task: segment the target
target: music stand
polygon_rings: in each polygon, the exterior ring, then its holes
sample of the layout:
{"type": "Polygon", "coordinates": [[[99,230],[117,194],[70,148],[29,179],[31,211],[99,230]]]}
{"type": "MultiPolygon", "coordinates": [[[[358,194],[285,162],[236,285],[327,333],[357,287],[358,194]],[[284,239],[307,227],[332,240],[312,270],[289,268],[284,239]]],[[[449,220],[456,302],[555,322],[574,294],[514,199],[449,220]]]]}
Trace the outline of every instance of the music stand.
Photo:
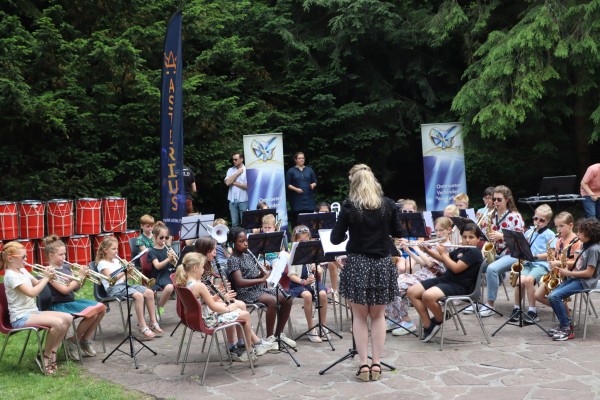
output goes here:
{"type": "MultiPolygon", "coordinates": [[[[264,259],[266,253],[272,253],[280,251],[285,232],[281,231],[277,231],[275,232],[252,234],[248,235],[248,252],[255,260],[258,264],[259,261],[254,254],[262,255],[264,259]]],[[[275,288],[276,307],[278,310],[280,306],[279,299],[279,293],[281,292],[287,300],[291,296],[284,291],[279,283],[282,275],[277,276],[272,273],[267,280],[267,286],[275,288]]],[[[285,342],[281,340],[279,333],[276,337],[279,351],[287,353],[299,368],[300,364],[289,350],[290,348],[297,353],[297,349],[289,347],[285,342]]],[[[252,210],[255,211],[267,211],[265,210],[252,210]]]]}
{"type": "Polygon", "coordinates": [[[540,186],[538,196],[554,196],[556,205],[558,211],[560,203],[559,200],[559,195],[570,194],[574,193],[574,189],[576,185],[577,181],[576,175],[570,175],[566,176],[543,177],[540,186]]]}
{"type": "MultiPolygon", "coordinates": [[[[522,232],[512,231],[513,230],[502,229],[502,231],[506,245],[509,250],[510,256],[517,259],[521,264],[525,261],[532,262],[534,258],[531,252],[530,245],[522,232]]],[[[523,310],[524,306],[524,297],[522,296],[521,281],[521,271],[519,269],[517,283],[518,281],[519,305],[518,315],[519,319],[518,324],[509,322],[514,315],[514,311],[511,315],[492,335],[493,336],[501,330],[505,325],[509,324],[515,326],[523,327],[523,316],[528,317],[523,310]]],[[[549,335],[547,331],[535,321],[531,320],[536,326],[549,335]]]]}
{"type": "MultiPolygon", "coordinates": [[[[320,240],[310,240],[312,241],[298,242],[294,242],[290,259],[290,265],[311,264],[317,264],[325,260],[322,244],[320,240]]],[[[323,324],[321,319],[320,310],[322,306],[320,302],[319,293],[319,286],[316,281],[312,289],[312,294],[315,301],[315,308],[317,312],[318,322],[317,324],[311,327],[305,332],[297,336],[294,340],[297,340],[304,335],[308,335],[313,329],[318,328],[318,333],[319,337],[323,336],[326,328],[331,333],[337,336],[341,339],[342,337],[340,334],[323,324]]],[[[329,344],[333,352],[335,349],[330,339],[329,344]]]]}
{"type": "Polygon", "coordinates": [[[206,225],[212,226],[214,219],[214,214],[206,214],[204,215],[200,215],[188,216],[182,217],[182,221],[180,231],[180,240],[195,239],[201,236],[210,236],[206,229],[206,225]]]}
{"type": "Polygon", "coordinates": [[[277,213],[275,208],[270,208],[268,209],[250,210],[242,212],[242,224],[243,228],[248,230],[258,228],[258,229],[262,228],[262,220],[264,216],[271,214],[277,217],[277,213]]]}
{"type": "Polygon", "coordinates": [[[324,213],[305,213],[297,215],[297,225],[305,225],[309,228],[310,232],[312,238],[319,238],[319,229],[333,229],[336,221],[336,212],[326,212],[324,213]]]}
{"type": "MultiPolygon", "coordinates": [[[[125,278],[125,283],[126,293],[125,300],[127,304],[128,331],[128,335],[123,339],[121,343],[114,348],[102,361],[103,363],[117,351],[130,356],[134,361],[135,368],[138,369],[137,357],[135,355],[145,348],[155,355],[158,354],[132,334],[131,314],[131,303],[129,300],[129,286],[127,272],[125,278]],[[120,348],[125,342],[129,342],[129,353],[120,349],[120,348]],[[142,347],[137,351],[134,350],[134,341],[138,342],[142,347]]],[[[112,273],[111,276],[119,273],[127,269],[128,266],[133,265],[134,261],[148,251],[148,248],[133,259],[126,265],[125,265],[120,269],[112,273]]]]}

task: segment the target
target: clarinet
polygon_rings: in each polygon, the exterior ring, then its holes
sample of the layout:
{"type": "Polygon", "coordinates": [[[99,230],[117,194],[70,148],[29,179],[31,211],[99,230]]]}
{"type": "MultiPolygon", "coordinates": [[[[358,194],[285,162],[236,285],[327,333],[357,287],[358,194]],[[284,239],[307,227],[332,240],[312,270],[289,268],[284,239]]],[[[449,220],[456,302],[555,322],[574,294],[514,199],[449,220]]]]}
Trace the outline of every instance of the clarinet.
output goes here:
{"type": "MultiPolygon", "coordinates": [[[[257,265],[265,275],[269,273],[263,265],[261,265],[259,261],[255,255],[248,249],[247,251],[251,256],[256,263],[257,265]]],[[[287,300],[292,297],[291,296],[287,291],[285,291],[281,284],[277,284],[279,290],[283,295],[286,300],[287,300]]],[[[268,282],[267,284],[266,282],[267,286],[268,288],[268,282]]]]}
{"type": "Polygon", "coordinates": [[[223,284],[224,289],[227,290],[229,286],[229,283],[225,273],[224,272],[220,264],[216,258],[214,260],[217,271],[220,277],[223,284]]]}
{"type": "Polygon", "coordinates": [[[213,283],[208,280],[207,279],[204,283],[214,291],[227,305],[231,304],[231,301],[227,299],[225,295],[220,291],[219,291],[213,283]]]}

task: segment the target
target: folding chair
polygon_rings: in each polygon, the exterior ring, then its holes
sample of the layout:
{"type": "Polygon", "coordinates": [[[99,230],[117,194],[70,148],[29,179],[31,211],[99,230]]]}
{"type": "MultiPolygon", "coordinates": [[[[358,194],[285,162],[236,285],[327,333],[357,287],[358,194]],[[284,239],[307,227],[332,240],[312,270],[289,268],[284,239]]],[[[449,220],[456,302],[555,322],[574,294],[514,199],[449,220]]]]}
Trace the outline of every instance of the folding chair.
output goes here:
{"type": "MultiPolygon", "coordinates": [[[[473,292],[471,294],[465,295],[448,296],[441,299],[443,314],[445,318],[449,310],[452,316],[457,318],[464,335],[467,334],[460,316],[460,313],[468,307],[466,306],[457,311],[456,307],[454,304],[454,300],[458,300],[468,302],[473,309],[476,310],[478,306],[481,306],[480,299],[481,301],[482,292],[481,285],[482,287],[483,264],[481,264],[473,292]]],[[[491,343],[487,332],[484,327],[482,319],[478,312],[474,312],[474,314],[478,320],[479,324],[488,344],[491,343]]],[[[440,352],[443,348],[445,328],[446,322],[444,322],[441,328],[440,352]]]]}
{"type": "Polygon", "coordinates": [[[41,362],[41,370],[45,375],[45,366],[43,354],[43,349],[42,345],[43,341],[43,334],[40,338],[40,332],[45,332],[50,328],[42,325],[29,326],[20,328],[13,328],[10,322],[6,293],[4,283],[0,283],[0,333],[4,334],[5,338],[3,346],[0,352],[0,362],[1,362],[7,343],[11,336],[20,332],[27,332],[27,336],[19,358],[18,364],[20,364],[23,358],[31,333],[35,332],[37,340],[37,353],[41,362]]]}
{"type": "MultiPolygon", "coordinates": [[[[185,317],[184,324],[190,329],[190,333],[182,367],[181,374],[183,374],[186,365],[193,334],[195,332],[200,332],[211,337],[201,381],[202,386],[204,383],[205,377],[210,359],[210,353],[214,342],[216,341],[221,367],[223,364],[223,360],[217,334],[221,330],[225,344],[227,341],[224,330],[231,326],[240,326],[245,343],[249,343],[242,326],[246,323],[240,320],[218,326],[214,328],[207,327],[202,317],[202,307],[200,302],[196,299],[191,291],[187,287],[176,286],[177,297],[181,299],[185,317]]],[[[254,374],[254,364],[250,352],[246,349],[252,373],[254,374]]],[[[230,366],[232,361],[229,354],[230,366]]]]}
{"type": "MultiPolygon", "coordinates": [[[[132,301],[132,299],[124,297],[118,296],[108,296],[106,290],[102,284],[94,284],[94,296],[97,301],[106,305],[107,307],[107,313],[110,309],[110,302],[116,301],[119,305],[120,312],[124,333],[126,335],[128,334],[127,325],[127,320],[124,313],[123,308],[123,303],[126,301],[132,301]]],[[[92,261],[89,265],[91,271],[98,272],[96,263],[92,261]]]]}

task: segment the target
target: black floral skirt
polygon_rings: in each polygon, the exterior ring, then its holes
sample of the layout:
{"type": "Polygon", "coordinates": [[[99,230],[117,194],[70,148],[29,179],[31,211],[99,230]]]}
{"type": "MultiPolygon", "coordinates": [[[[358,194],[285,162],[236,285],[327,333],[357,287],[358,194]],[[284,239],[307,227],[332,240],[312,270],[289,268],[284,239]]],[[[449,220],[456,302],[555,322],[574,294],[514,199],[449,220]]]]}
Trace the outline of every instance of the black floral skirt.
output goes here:
{"type": "Polygon", "coordinates": [[[375,258],[360,254],[348,254],[345,264],[340,274],[340,293],[350,301],[358,304],[369,305],[385,305],[391,303],[399,294],[397,269],[391,261],[391,257],[375,258]]]}

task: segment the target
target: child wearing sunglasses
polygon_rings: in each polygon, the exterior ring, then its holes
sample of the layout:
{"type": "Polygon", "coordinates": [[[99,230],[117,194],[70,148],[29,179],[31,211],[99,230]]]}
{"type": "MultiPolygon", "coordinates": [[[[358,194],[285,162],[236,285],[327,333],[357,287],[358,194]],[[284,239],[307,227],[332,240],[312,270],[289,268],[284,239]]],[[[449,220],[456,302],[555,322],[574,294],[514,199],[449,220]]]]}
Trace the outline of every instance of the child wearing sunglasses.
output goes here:
{"type": "Polygon", "coordinates": [[[171,272],[171,267],[175,267],[176,254],[172,251],[168,250],[166,243],[169,238],[169,230],[163,222],[158,221],[155,225],[152,232],[154,237],[154,247],[148,252],[148,261],[152,266],[152,278],[156,279],[156,285],[152,288],[156,291],[163,290],[158,303],[158,313],[162,316],[166,302],[168,301],[174,289],[170,276],[171,272]]]}
{"type": "MultiPolygon", "coordinates": [[[[528,300],[529,305],[527,313],[527,317],[522,320],[526,324],[532,324],[539,321],[536,304],[535,291],[535,286],[545,274],[549,273],[550,267],[547,261],[547,245],[553,242],[555,234],[552,230],[548,229],[548,224],[553,214],[550,206],[543,204],[536,208],[533,220],[534,224],[530,229],[525,232],[525,237],[528,241],[530,245],[531,251],[534,257],[533,261],[527,261],[522,263],[520,289],[517,287],[514,292],[514,306],[510,321],[516,323],[519,319],[519,315],[521,300],[525,294],[528,300]]],[[[511,271],[511,284],[519,285],[517,280],[518,274],[511,271]]]]}

